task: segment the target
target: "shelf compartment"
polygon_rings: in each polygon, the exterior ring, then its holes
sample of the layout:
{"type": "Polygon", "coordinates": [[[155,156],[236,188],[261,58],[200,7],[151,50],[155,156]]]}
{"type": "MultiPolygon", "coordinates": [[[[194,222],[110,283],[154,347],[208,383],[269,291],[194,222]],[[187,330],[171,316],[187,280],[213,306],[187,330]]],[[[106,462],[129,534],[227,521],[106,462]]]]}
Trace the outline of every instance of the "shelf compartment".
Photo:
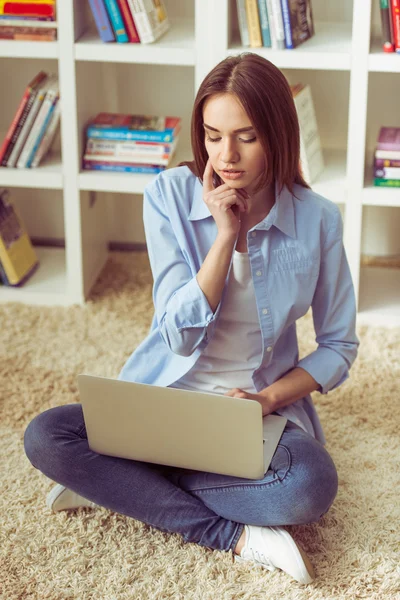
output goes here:
{"type": "Polygon", "coordinates": [[[34,247],[40,263],[35,273],[20,287],[14,287],[0,286],[0,302],[20,302],[38,305],[67,305],[71,303],[68,297],[66,267],[65,250],[60,248],[34,247]]]}
{"type": "Polygon", "coordinates": [[[315,35],[297,48],[292,50],[273,50],[266,48],[245,48],[240,45],[240,41],[236,39],[227,51],[228,56],[239,52],[248,51],[254,52],[273,62],[278,68],[326,70],[350,70],[351,64],[351,45],[352,29],[351,24],[344,23],[316,22],[315,27],[315,35]]]}
{"type": "Polygon", "coordinates": [[[6,187],[42,188],[45,189],[63,189],[63,181],[61,155],[56,154],[50,154],[39,167],[32,169],[24,169],[0,167],[0,187],[6,187]]]}
{"type": "Polygon", "coordinates": [[[59,49],[58,42],[28,41],[4,40],[0,40],[0,57],[21,58],[30,58],[34,59],[39,58],[48,59],[46,58],[57,59],[59,55],[59,49]]]}
{"type": "Polygon", "coordinates": [[[313,191],[338,204],[346,203],[347,188],[346,183],[346,155],[347,153],[345,149],[323,149],[325,168],[323,172],[318,179],[311,186],[313,191]]]}
{"type": "MultiPolygon", "coordinates": [[[[364,186],[362,192],[362,204],[365,205],[375,206],[400,207],[400,188],[382,187],[373,185],[373,151],[369,150],[366,154],[367,158],[365,163],[364,186]]],[[[400,55],[398,59],[400,62],[400,55]]]]}
{"type": "MultiPolygon", "coordinates": [[[[157,176],[153,174],[142,174],[95,171],[82,171],[79,176],[79,184],[80,190],[123,193],[138,194],[143,194],[145,187],[157,176]]],[[[170,166],[172,167],[176,166],[181,162],[187,160],[191,160],[192,156],[191,150],[183,148],[178,148],[170,166]]]]}
{"type": "Polygon", "coordinates": [[[359,313],[357,317],[359,321],[376,325],[390,326],[400,326],[400,308],[399,301],[400,279],[400,269],[373,267],[361,267],[360,274],[359,313]]]}
{"type": "Polygon", "coordinates": [[[103,43],[95,30],[89,29],[75,44],[75,60],[86,61],[111,62],[191,66],[195,65],[194,23],[189,19],[174,19],[169,30],[156,42],[151,44],[113,43],[103,43]]]}
{"type": "Polygon", "coordinates": [[[398,53],[385,53],[382,49],[382,44],[380,40],[376,38],[372,40],[370,53],[368,59],[368,68],[369,72],[381,72],[400,73],[400,57],[398,53]]]}

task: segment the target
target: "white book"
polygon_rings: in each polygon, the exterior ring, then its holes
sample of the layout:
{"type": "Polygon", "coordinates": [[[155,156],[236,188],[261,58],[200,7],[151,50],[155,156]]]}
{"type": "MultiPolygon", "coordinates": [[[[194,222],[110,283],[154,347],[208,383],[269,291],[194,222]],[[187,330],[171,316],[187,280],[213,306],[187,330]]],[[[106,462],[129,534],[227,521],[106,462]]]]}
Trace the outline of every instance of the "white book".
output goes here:
{"type": "Polygon", "coordinates": [[[128,0],[129,6],[141,43],[150,43],[155,41],[170,28],[170,23],[167,14],[164,2],[163,0],[159,0],[156,2],[152,0],[128,0]]]}
{"type": "Polygon", "coordinates": [[[144,144],[139,144],[129,141],[122,141],[88,138],[85,151],[86,154],[98,154],[104,156],[117,156],[121,157],[126,156],[147,156],[145,155],[161,156],[168,154],[172,155],[176,148],[179,138],[179,134],[170,145],[170,143],[144,144]],[[165,146],[169,146],[169,152],[165,151],[165,146]]]}
{"type": "Polygon", "coordinates": [[[49,78],[44,80],[43,85],[33,92],[35,96],[33,103],[18,137],[7,163],[7,167],[14,168],[21,153],[32,126],[47,92],[50,80],[49,78]]]}
{"type": "Polygon", "coordinates": [[[17,168],[27,168],[30,157],[47,117],[56,99],[59,92],[59,85],[57,77],[54,76],[49,84],[46,94],[29,134],[22,151],[17,163],[17,168]]]}
{"type": "Polygon", "coordinates": [[[280,0],[268,0],[268,14],[274,33],[274,39],[271,38],[271,45],[273,40],[275,45],[272,45],[272,49],[278,50],[286,48],[285,40],[285,36],[282,12],[281,4],[280,0]]]}
{"type": "Polygon", "coordinates": [[[55,107],[52,116],[46,131],[41,141],[32,161],[31,168],[35,168],[38,167],[43,158],[44,158],[49,150],[54,139],[60,122],[61,112],[61,100],[57,99],[55,107]]]}
{"type": "Polygon", "coordinates": [[[310,86],[306,85],[294,96],[294,100],[298,117],[300,129],[300,158],[304,178],[309,185],[315,181],[324,169],[324,163],[317,123],[310,86]]]}
{"type": "Polygon", "coordinates": [[[246,10],[245,4],[245,0],[236,0],[239,27],[241,40],[241,45],[245,47],[250,46],[250,42],[246,10]]]}
{"type": "Polygon", "coordinates": [[[53,21],[38,21],[30,19],[13,19],[11,15],[9,18],[4,19],[0,19],[0,27],[19,27],[23,28],[28,27],[39,29],[49,29],[47,28],[53,29],[57,28],[57,22],[53,21]]]}

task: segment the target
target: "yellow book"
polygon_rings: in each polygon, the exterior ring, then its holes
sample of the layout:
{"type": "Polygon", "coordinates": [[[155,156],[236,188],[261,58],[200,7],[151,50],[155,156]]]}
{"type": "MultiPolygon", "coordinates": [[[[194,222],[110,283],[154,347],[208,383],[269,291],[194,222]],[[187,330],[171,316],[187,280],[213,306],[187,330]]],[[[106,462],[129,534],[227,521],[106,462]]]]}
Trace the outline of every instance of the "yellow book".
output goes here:
{"type": "Polygon", "coordinates": [[[19,285],[25,278],[31,274],[38,263],[38,259],[19,214],[14,204],[11,199],[7,190],[2,190],[0,193],[0,277],[5,285],[19,285]]]}
{"type": "Polygon", "coordinates": [[[257,0],[246,0],[245,4],[247,21],[248,26],[250,43],[250,47],[262,47],[262,37],[260,23],[257,0]]]}

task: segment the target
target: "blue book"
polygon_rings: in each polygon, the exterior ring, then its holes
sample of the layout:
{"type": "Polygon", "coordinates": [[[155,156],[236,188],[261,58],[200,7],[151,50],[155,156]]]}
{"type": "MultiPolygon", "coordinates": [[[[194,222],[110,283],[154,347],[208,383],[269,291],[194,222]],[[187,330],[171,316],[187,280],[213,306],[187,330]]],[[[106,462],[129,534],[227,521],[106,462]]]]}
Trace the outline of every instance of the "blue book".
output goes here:
{"type": "Polygon", "coordinates": [[[174,135],[174,130],[167,129],[163,131],[135,131],[128,128],[104,128],[98,127],[94,126],[89,126],[87,130],[87,138],[104,139],[119,141],[169,142],[173,141],[174,135]]]}
{"type": "Polygon", "coordinates": [[[289,0],[281,0],[282,14],[284,28],[285,34],[285,44],[287,49],[294,49],[292,37],[291,23],[289,7],[289,0]]]}
{"type": "Polygon", "coordinates": [[[35,142],[26,164],[24,168],[30,168],[35,155],[38,148],[46,131],[54,111],[56,103],[59,101],[57,96],[46,116],[35,142]]]}
{"type": "Polygon", "coordinates": [[[104,0],[105,5],[113,28],[116,39],[118,43],[123,43],[130,42],[126,31],[125,26],[119,6],[116,0],[104,0]]]}
{"type": "Polygon", "coordinates": [[[165,170],[165,166],[161,166],[153,165],[155,166],[137,165],[124,165],[101,163],[96,163],[92,161],[84,160],[83,165],[84,170],[94,170],[114,172],[125,172],[147,174],[157,174],[165,170]]]}
{"type": "Polygon", "coordinates": [[[271,48],[271,39],[270,34],[269,19],[267,7],[266,0],[258,0],[258,4],[260,24],[263,42],[263,47],[271,48]]]}
{"type": "Polygon", "coordinates": [[[99,35],[103,42],[111,42],[115,41],[115,38],[108,15],[104,2],[104,0],[89,0],[90,7],[94,18],[99,35]]]}

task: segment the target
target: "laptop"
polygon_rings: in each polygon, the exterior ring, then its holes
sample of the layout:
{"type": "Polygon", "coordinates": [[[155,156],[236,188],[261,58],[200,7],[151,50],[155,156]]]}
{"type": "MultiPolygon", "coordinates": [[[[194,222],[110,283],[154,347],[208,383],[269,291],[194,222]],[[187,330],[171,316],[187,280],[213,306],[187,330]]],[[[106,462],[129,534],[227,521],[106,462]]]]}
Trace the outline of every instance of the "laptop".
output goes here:
{"type": "Polygon", "coordinates": [[[288,419],[277,415],[269,415],[263,418],[261,404],[257,401],[230,397],[218,394],[176,389],[83,374],[76,377],[87,432],[89,447],[97,453],[141,461],[250,479],[262,479],[268,468],[288,419]]]}

